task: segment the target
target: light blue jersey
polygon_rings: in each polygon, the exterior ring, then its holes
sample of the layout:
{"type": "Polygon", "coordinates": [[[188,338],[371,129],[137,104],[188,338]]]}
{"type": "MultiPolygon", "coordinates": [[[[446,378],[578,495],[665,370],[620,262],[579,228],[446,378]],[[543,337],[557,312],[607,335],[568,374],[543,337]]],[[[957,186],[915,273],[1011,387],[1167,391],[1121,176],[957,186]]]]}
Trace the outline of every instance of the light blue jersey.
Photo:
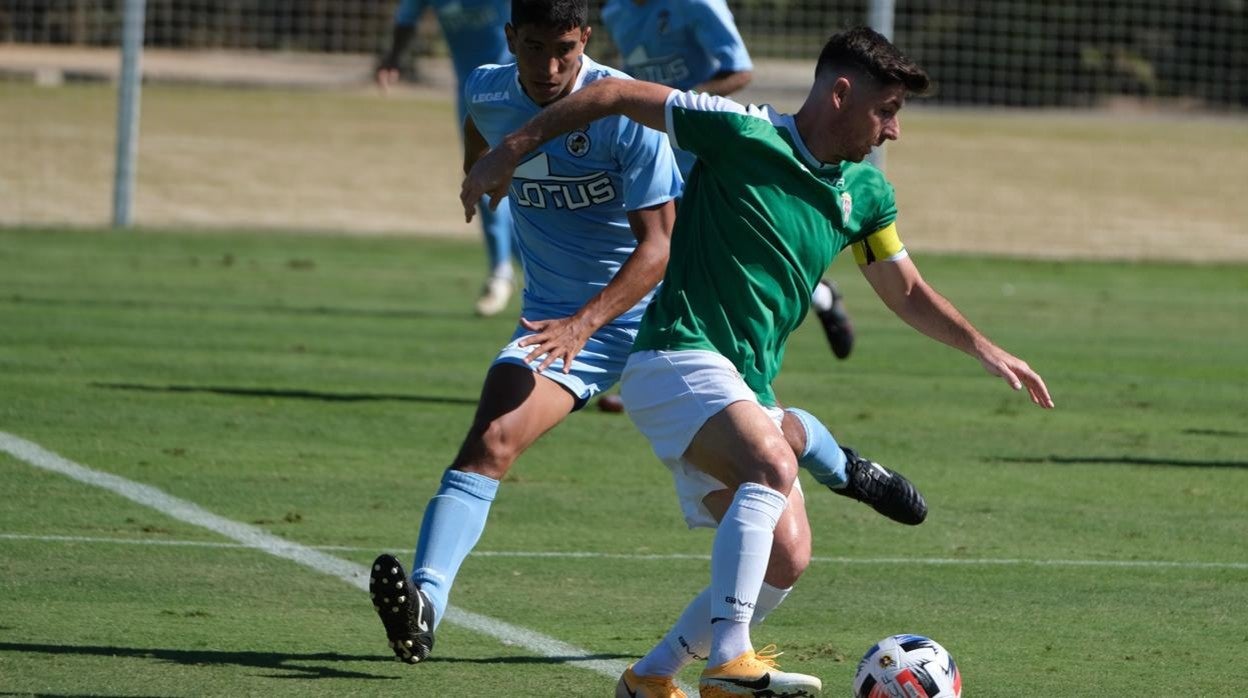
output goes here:
{"type": "Polygon", "coordinates": [[[602,20],[620,51],[624,70],[637,79],[660,83],[684,91],[695,87],[721,72],[751,70],[752,63],[725,0],[648,0],[639,5],[633,0],[608,0],[602,11],[602,20]]]}
{"type": "MultiPolygon", "coordinates": [[[[601,291],[633,251],[636,244],[626,213],[659,204],[679,196],[682,182],[663,134],[618,115],[593,122],[586,129],[559,136],[544,144],[516,168],[508,193],[525,275],[523,315],[531,320],[570,316],[601,291]]],[[[516,64],[481,66],[466,81],[465,96],[474,125],[492,148],[542,109],[524,93],[518,80],[516,64]]],[[[585,56],[572,90],[604,77],[628,77],[585,56]]],[[[615,323],[638,323],[650,295],[616,319],[615,323]]]]}
{"type": "MultiPolygon", "coordinates": [[[[683,183],[664,135],[618,115],[593,122],[586,128],[556,137],[540,147],[514,171],[508,197],[525,276],[522,317],[538,320],[571,316],[607,285],[638,245],[628,221],[628,212],[661,204],[679,196],[683,183]]],[[[651,294],[593,335],[565,375],[562,361],[557,361],[542,374],[566,387],[578,400],[578,406],[618,381],[651,294]]],[[[542,110],[522,91],[515,64],[483,66],[468,76],[464,94],[473,123],[491,147],[542,110]]],[[[584,56],[573,90],[602,77],[628,77],[584,56]]],[[[518,325],[510,344],[504,347],[494,362],[523,364],[528,350],[515,344],[517,339],[531,332],[518,325]]]]}

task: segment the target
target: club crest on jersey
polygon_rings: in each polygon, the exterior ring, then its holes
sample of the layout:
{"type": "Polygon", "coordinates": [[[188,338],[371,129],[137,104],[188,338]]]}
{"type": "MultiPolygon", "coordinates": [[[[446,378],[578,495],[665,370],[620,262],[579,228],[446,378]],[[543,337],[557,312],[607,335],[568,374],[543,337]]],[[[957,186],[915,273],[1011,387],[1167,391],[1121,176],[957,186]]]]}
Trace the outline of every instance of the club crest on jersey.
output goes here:
{"type": "Polygon", "coordinates": [[[853,205],[852,198],[849,192],[842,192],[840,196],[841,210],[843,221],[844,224],[848,225],[851,216],[853,205]]]}
{"type": "Polygon", "coordinates": [[[573,131],[567,135],[565,142],[565,146],[569,154],[575,157],[583,157],[589,152],[590,146],[590,140],[588,134],[583,131],[573,131]]]}

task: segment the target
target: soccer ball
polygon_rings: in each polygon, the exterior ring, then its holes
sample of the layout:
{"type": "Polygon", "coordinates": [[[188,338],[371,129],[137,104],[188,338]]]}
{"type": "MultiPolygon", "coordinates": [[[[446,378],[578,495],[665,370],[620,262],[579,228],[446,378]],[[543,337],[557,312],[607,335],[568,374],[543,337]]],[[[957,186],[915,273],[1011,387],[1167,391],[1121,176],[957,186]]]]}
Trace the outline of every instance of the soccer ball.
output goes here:
{"type": "Polygon", "coordinates": [[[961,676],[953,658],[940,644],[924,636],[905,634],[885,638],[869,649],[859,663],[853,684],[854,698],[961,698],[961,676]]]}

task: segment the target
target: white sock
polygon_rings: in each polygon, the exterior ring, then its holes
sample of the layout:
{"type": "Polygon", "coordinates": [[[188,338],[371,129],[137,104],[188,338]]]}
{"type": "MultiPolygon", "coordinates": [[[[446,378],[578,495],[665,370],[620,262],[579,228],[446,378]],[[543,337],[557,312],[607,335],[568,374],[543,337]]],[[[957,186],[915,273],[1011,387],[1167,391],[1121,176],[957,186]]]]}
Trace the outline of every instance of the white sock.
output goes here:
{"type": "Polygon", "coordinates": [[[760,588],[759,594],[751,624],[752,628],[758,625],[765,619],[767,615],[781,604],[790,592],[792,588],[781,589],[764,582],[760,588]]]}
{"type": "Polygon", "coordinates": [[[817,311],[825,311],[833,307],[834,301],[834,297],[831,291],[828,287],[821,283],[817,285],[812,294],[811,301],[812,307],[817,311]]]}
{"type": "Polygon", "coordinates": [[[712,647],[709,653],[708,662],[708,667],[716,667],[733,660],[753,649],[750,637],[748,622],[742,621],[720,620],[712,624],[712,647]]]}
{"type": "MultiPolygon", "coordinates": [[[[656,646],[634,665],[634,671],[641,676],[674,676],[684,667],[694,661],[705,661],[711,645],[710,610],[711,602],[711,592],[708,586],[689,603],[676,623],[656,646]]],[[[761,585],[750,627],[756,626],[785,599],[791,589],[780,589],[765,582],[761,585]]]]}
{"type": "Polygon", "coordinates": [[[712,641],[707,664],[714,666],[727,662],[751,649],[748,624],[752,618],[769,559],[775,527],[787,504],[787,498],[778,491],[757,483],[746,483],[739,486],[732,503],[719,524],[712,547],[711,572],[711,621],[712,641]]]}

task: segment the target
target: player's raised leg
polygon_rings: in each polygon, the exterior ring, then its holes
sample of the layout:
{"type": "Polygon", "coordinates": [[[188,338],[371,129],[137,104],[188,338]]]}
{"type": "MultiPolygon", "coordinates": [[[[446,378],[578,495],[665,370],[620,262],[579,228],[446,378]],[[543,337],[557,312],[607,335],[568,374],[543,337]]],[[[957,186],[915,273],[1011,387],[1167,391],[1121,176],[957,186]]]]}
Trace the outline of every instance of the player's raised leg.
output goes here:
{"type": "Polygon", "coordinates": [[[883,516],[907,525],[918,525],[926,519],[927,507],[924,497],[910,481],[900,474],[862,457],[854,450],[841,446],[823,424],[807,411],[791,407],[785,410],[783,429],[786,437],[798,458],[799,465],[809,471],[816,480],[836,493],[865,503],[883,516]]]}

